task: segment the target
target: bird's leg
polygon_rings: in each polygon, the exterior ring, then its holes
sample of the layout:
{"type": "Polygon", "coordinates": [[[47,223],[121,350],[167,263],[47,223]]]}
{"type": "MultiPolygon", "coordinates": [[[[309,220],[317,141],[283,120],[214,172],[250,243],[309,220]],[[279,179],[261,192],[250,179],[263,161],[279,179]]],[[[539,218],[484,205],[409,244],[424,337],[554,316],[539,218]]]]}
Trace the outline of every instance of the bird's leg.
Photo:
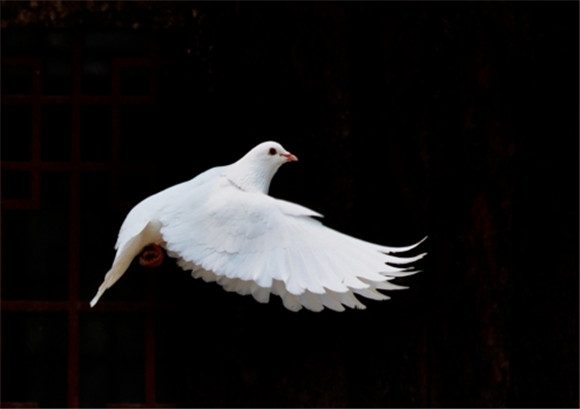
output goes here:
{"type": "Polygon", "coordinates": [[[165,256],[164,252],[162,247],[156,244],[152,243],[144,247],[139,257],[139,264],[144,267],[150,268],[154,268],[159,266],[163,263],[165,256]]]}

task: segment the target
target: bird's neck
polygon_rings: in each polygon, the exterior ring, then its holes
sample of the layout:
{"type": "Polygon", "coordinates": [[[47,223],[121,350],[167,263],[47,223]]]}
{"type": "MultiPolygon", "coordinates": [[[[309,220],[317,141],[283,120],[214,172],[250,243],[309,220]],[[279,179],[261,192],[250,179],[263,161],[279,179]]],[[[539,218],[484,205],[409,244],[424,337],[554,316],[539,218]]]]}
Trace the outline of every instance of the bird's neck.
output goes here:
{"type": "Polygon", "coordinates": [[[259,166],[253,166],[250,164],[239,161],[231,165],[223,174],[232,184],[241,190],[249,192],[261,192],[267,194],[272,179],[278,168],[266,168],[259,166]]]}

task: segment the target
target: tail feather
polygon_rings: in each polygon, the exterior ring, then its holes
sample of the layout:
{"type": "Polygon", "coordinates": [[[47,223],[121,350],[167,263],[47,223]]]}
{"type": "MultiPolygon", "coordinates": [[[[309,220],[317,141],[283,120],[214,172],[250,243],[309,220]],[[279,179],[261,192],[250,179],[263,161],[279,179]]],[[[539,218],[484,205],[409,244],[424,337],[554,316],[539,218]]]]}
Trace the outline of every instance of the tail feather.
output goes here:
{"type": "Polygon", "coordinates": [[[118,263],[114,263],[113,267],[106,273],[103,283],[99,287],[97,293],[90,303],[90,307],[94,307],[106,290],[112,286],[118,279],[122,277],[129,265],[126,265],[125,268],[119,268],[124,266],[118,266],[118,263]]]}
{"type": "Polygon", "coordinates": [[[123,275],[130,265],[134,257],[139,253],[143,246],[139,247],[134,245],[129,245],[120,250],[122,252],[115,260],[110,270],[106,274],[103,282],[99,287],[97,293],[90,303],[90,307],[94,307],[106,290],[115,284],[123,275]]]}
{"type": "Polygon", "coordinates": [[[129,267],[134,257],[140,253],[145,246],[153,242],[159,242],[159,226],[154,223],[148,223],[140,233],[132,238],[123,246],[118,249],[116,257],[110,270],[106,274],[103,282],[100,286],[95,297],[90,301],[90,306],[94,307],[106,290],[115,284],[123,275],[129,267]]]}
{"type": "Polygon", "coordinates": [[[107,277],[111,276],[112,270],[112,269],[106,273],[104,282],[99,286],[97,293],[94,297],[90,302],[91,309],[93,307],[94,307],[104,293],[112,284],[108,283],[107,277]]]}

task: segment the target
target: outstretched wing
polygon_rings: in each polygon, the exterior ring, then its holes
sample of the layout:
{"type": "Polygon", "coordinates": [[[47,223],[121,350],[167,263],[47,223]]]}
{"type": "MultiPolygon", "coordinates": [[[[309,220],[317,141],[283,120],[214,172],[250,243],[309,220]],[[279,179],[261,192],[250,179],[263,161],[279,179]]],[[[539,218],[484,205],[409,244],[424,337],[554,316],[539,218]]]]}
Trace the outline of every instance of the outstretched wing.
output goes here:
{"type": "Polygon", "coordinates": [[[206,202],[200,203],[198,194],[168,207],[160,219],[162,225],[161,232],[169,253],[179,259],[179,264],[185,269],[191,269],[194,276],[217,282],[227,290],[252,295],[259,301],[267,303],[270,293],[281,296],[285,306],[293,311],[304,307],[319,312],[324,306],[336,310],[343,310],[344,306],[364,308],[354,294],[373,299],[387,299],[378,289],[387,290],[404,288],[389,282],[395,277],[408,275],[416,272],[400,265],[416,261],[424,255],[404,258],[394,253],[413,248],[391,248],[366,242],[330,229],[314,218],[321,215],[305,207],[262,194],[241,191],[224,178],[220,178],[208,193],[206,202]]]}

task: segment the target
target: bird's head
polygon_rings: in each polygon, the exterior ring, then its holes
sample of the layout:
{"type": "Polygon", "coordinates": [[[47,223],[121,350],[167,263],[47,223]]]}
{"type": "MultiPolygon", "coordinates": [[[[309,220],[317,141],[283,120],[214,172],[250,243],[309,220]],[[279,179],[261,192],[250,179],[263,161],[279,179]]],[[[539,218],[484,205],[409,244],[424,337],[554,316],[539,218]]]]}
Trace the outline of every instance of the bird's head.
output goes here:
{"type": "Polygon", "coordinates": [[[298,160],[296,156],[284,149],[281,144],[273,141],[268,141],[260,144],[253,148],[246,156],[250,156],[254,160],[260,162],[265,166],[271,166],[276,168],[287,162],[293,162],[298,160]]]}
{"type": "Polygon", "coordinates": [[[252,191],[260,191],[267,192],[272,178],[281,165],[288,162],[294,162],[298,160],[297,157],[289,152],[278,143],[273,141],[268,141],[258,145],[251,150],[231,167],[228,171],[227,177],[237,186],[243,190],[252,191]]]}

